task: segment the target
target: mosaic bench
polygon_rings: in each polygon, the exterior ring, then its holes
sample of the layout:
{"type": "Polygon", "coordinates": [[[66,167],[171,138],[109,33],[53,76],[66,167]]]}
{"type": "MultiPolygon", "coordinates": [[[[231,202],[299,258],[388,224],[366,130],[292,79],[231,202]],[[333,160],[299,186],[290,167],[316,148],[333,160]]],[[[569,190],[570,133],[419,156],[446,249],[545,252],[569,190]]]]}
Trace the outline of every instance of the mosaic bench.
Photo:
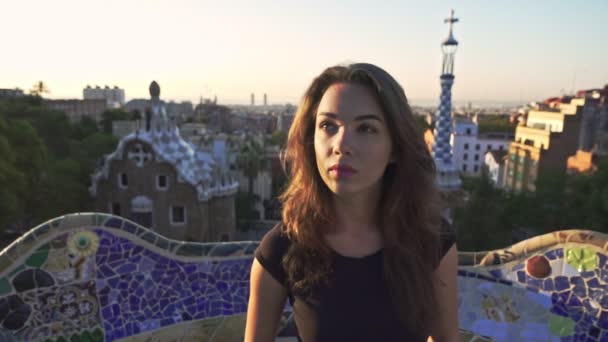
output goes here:
{"type": "MultiPolygon", "coordinates": [[[[0,253],[0,341],[54,341],[239,341],[243,339],[251,262],[257,242],[191,243],[169,240],[130,221],[109,214],[83,213],[58,217],[30,230],[0,253]]],[[[608,274],[606,262],[607,235],[584,230],[567,230],[535,237],[502,250],[472,253],[459,253],[459,316],[462,339],[468,341],[603,341],[608,339],[608,274]]],[[[287,338],[296,334],[290,307],[286,306],[278,336],[287,338]]]]}

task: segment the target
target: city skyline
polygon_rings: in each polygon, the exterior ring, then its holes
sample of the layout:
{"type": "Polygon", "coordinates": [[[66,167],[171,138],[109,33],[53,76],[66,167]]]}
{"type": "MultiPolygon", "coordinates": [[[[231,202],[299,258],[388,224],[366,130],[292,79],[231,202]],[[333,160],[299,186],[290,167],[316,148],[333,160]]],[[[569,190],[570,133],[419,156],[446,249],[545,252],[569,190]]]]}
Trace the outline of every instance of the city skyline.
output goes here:
{"type": "Polygon", "coordinates": [[[385,68],[401,83],[412,105],[438,103],[441,62],[440,42],[447,36],[448,27],[443,22],[452,7],[460,21],[454,27],[454,36],[461,44],[456,54],[453,96],[455,104],[484,102],[507,103],[526,102],[583,89],[602,87],[608,83],[608,47],[602,43],[602,14],[608,11],[607,2],[589,1],[583,6],[567,3],[536,2],[494,3],[479,5],[473,1],[424,3],[385,1],[370,8],[360,1],[349,2],[346,8],[339,2],[326,3],[317,2],[293,5],[270,1],[251,3],[237,1],[227,4],[204,1],[141,1],[89,3],[64,0],[52,3],[14,2],[7,5],[13,14],[0,21],[11,53],[4,54],[0,69],[3,78],[0,88],[20,88],[28,91],[36,81],[42,80],[50,89],[49,98],[82,98],[82,89],[88,85],[116,86],[125,89],[127,99],[146,98],[148,84],[154,79],[162,85],[164,99],[197,103],[200,96],[217,99],[222,104],[248,104],[252,92],[260,104],[264,93],[268,94],[268,104],[288,103],[297,104],[311,80],[327,66],[349,62],[370,62],[385,68]]]}

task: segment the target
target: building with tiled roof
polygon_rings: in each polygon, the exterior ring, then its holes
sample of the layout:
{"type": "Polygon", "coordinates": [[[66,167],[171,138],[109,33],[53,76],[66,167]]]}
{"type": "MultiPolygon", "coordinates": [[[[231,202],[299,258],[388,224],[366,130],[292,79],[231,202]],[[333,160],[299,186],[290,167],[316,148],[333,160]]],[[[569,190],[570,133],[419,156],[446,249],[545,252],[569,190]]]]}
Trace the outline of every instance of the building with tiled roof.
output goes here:
{"type": "Polygon", "coordinates": [[[178,127],[167,117],[164,106],[160,100],[160,88],[155,81],[150,86],[151,99],[142,124],[134,131],[121,139],[115,151],[105,157],[101,166],[92,176],[92,184],[89,192],[94,198],[97,211],[108,212],[128,218],[173,239],[191,241],[216,241],[232,239],[236,228],[234,197],[240,185],[225,163],[225,149],[214,149],[213,154],[199,150],[181,137],[178,127]]]}

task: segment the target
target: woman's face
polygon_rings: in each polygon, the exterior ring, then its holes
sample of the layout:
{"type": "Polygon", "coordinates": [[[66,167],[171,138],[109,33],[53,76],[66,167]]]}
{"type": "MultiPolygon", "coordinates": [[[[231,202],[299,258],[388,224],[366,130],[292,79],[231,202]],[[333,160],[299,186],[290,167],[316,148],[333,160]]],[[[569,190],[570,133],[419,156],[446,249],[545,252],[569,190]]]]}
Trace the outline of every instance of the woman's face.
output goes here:
{"type": "Polygon", "coordinates": [[[380,189],[381,179],[387,166],[391,161],[392,145],[383,110],[370,89],[361,85],[349,83],[338,83],[329,87],[324,94],[318,106],[315,122],[314,144],[317,167],[321,177],[330,190],[336,195],[350,195],[371,193],[380,189]]]}

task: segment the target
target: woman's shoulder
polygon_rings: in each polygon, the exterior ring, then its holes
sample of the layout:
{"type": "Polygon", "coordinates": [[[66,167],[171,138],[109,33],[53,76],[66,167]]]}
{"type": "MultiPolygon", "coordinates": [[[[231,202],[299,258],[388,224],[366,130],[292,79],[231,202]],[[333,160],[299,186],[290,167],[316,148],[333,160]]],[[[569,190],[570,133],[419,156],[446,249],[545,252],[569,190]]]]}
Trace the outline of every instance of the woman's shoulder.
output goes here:
{"type": "Polygon", "coordinates": [[[282,251],[288,248],[290,241],[288,236],[284,229],[283,223],[279,222],[264,235],[260,242],[258,249],[264,252],[269,252],[263,254],[274,254],[282,251]]]}
{"type": "Polygon", "coordinates": [[[267,272],[271,274],[279,283],[285,285],[285,273],[282,266],[282,260],[290,245],[290,240],[284,229],[283,223],[278,223],[264,235],[258,247],[255,252],[254,256],[267,272]]]}

